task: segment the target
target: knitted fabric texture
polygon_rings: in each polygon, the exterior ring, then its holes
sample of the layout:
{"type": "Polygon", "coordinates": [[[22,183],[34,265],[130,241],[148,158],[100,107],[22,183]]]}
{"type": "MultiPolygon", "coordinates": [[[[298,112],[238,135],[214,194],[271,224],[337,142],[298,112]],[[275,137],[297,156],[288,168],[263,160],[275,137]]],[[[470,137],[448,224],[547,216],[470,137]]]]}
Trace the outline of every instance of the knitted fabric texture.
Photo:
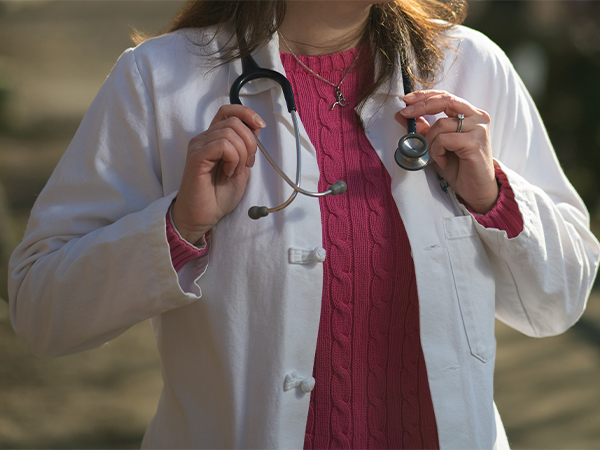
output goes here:
{"type": "Polygon", "coordinates": [[[477,214],[467,205],[464,206],[474,215],[479,224],[487,228],[494,228],[506,231],[508,238],[513,238],[519,235],[523,229],[523,219],[514,197],[514,193],[510,187],[506,174],[502,171],[500,167],[496,166],[495,169],[496,178],[499,185],[499,197],[494,207],[489,212],[484,215],[477,214]]]}
{"type": "Polygon", "coordinates": [[[175,271],[179,271],[186,264],[192,260],[200,257],[204,255],[208,252],[208,245],[201,249],[189,243],[181,237],[173,225],[169,208],[166,217],[166,235],[170,250],[170,254],[173,266],[175,271]]]}
{"type": "MultiPolygon", "coordinates": [[[[327,252],[324,268],[322,309],[313,375],[317,382],[311,396],[304,448],[438,448],[437,430],[419,336],[419,310],[414,269],[409,242],[390,191],[390,177],[359,125],[354,111],[363,77],[372,77],[371,66],[363,56],[341,86],[349,106],[330,108],[335,101],[335,89],[308,72],[290,54],[281,54],[282,62],[293,88],[300,118],[316,150],[320,173],[319,189],[323,190],[337,180],[345,180],[349,190],[343,195],[320,198],[323,232],[323,245],[327,252]]],[[[344,52],[322,56],[299,56],[305,65],[337,85],[356,56],[357,48],[344,52]]]]}

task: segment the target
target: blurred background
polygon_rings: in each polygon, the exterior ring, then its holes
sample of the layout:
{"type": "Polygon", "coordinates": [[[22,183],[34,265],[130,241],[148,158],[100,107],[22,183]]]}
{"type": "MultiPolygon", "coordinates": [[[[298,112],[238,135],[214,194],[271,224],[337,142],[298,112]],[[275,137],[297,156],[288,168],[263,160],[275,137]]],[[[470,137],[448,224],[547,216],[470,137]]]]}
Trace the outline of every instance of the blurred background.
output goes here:
{"type": "MultiPolygon", "coordinates": [[[[132,28],[153,32],[163,29],[183,1],[56,1],[0,1],[0,273],[6,273],[7,258],[23,234],[29,210],[77,128],[82,117],[120,53],[129,46],[132,28]]],[[[45,360],[34,358],[16,338],[9,323],[7,303],[0,300],[0,448],[139,448],[145,427],[154,414],[162,383],[154,339],[148,323],[139,324],[101,349],[67,357],[45,360]]],[[[537,103],[564,170],[590,209],[594,230],[600,230],[600,112],[600,1],[472,1],[467,24],[486,33],[509,55],[537,103]]],[[[599,449],[600,441],[600,300],[595,291],[581,322],[562,336],[539,340],[525,337],[497,322],[496,400],[513,449],[599,449]]],[[[0,277],[0,298],[6,298],[5,276],[0,277]]]]}

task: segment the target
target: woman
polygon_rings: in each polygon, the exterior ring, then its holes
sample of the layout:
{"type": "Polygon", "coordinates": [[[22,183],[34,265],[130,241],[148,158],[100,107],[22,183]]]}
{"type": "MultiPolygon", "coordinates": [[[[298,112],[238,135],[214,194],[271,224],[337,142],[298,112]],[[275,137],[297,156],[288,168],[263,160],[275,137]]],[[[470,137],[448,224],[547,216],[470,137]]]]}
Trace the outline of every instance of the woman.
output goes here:
{"type": "Polygon", "coordinates": [[[532,101],[504,55],[480,34],[458,26],[462,6],[405,0],[396,2],[338,1],[188,2],[168,33],[123,53],[33,209],[26,237],[11,259],[11,316],[15,329],[39,355],[63,355],[101,345],[136,323],[150,317],[157,337],[165,385],[157,413],[144,437],[144,448],[508,448],[508,444],[493,401],[494,315],[527,335],[542,336],[563,332],[581,316],[597,267],[599,245],[589,230],[587,212],[560,169],[532,101]],[[259,65],[288,75],[296,95],[301,122],[303,188],[320,191],[340,178],[348,184],[347,193],[318,200],[300,196],[287,208],[255,222],[246,215],[251,205],[280,205],[291,191],[262,156],[257,156],[253,130],[289,174],[295,170],[293,127],[278,87],[266,79],[246,85],[240,95],[242,105],[228,105],[229,88],[241,72],[240,55],[251,53],[259,65]],[[418,118],[418,130],[429,141],[432,163],[421,172],[406,172],[393,161],[398,139],[406,133],[406,118],[418,118]],[[409,54],[411,63],[402,70],[427,89],[405,95],[398,61],[409,54]]]}

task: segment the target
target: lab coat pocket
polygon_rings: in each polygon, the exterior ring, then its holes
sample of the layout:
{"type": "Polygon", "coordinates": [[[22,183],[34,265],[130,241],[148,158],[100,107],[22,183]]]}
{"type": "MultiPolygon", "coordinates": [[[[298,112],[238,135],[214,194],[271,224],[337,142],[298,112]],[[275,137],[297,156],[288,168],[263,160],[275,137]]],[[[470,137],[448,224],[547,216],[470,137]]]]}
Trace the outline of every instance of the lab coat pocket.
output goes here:
{"type": "Polygon", "coordinates": [[[494,323],[495,317],[495,285],[493,272],[488,258],[482,243],[477,235],[473,221],[470,216],[444,218],[445,233],[451,264],[453,277],[462,317],[471,353],[481,361],[486,362],[493,358],[495,351],[494,323]]]}

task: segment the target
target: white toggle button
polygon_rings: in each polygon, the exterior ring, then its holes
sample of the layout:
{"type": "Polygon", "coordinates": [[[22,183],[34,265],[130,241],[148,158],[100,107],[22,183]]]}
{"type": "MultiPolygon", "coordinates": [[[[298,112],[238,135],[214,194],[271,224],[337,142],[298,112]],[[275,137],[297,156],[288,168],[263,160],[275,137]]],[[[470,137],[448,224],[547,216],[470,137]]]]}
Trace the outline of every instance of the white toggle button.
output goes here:
{"type": "Polygon", "coordinates": [[[301,384],[301,390],[305,393],[309,393],[314,389],[315,385],[315,380],[312,376],[304,379],[301,384]]]}
{"type": "Polygon", "coordinates": [[[285,379],[284,386],[284,391],[288,391],[299,386],[303,393],[310,393],[314,389],[315,385],[315,380],[312,376],[304,378],[300,376],[294,371],[287,374],[285,379]]]}
{"type": "Polygon", "coordinates": [[[297,264],[308,265],[323,262],[326,257],[326,250],[321,247],[317,247],[310,250],[293,248],[289,248],[289,260],[290,264],[297,264]]]}
{"type": "Polygon", "coordinates": [[[326,255],[326,251],[324,248],[320,247],[314,249],[314,259],[318,262],[323,262],[325,259],[326,255]]]}

